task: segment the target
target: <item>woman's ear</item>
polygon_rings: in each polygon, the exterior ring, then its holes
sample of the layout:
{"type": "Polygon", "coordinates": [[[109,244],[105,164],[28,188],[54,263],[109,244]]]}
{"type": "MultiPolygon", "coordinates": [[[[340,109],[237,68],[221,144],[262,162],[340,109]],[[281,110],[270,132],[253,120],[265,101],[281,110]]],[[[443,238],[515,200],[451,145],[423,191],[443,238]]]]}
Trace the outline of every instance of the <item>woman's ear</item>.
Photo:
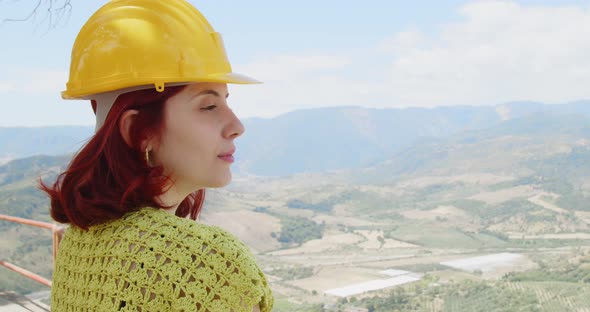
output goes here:
{"type": "Polygon", "coordinates": [[[135,120],[135,118],[139,112],[136,110],[131,109],[124,112],[121,117],[119,121],[119,130],[121,135],[123,139],[129,147],[132,147],[131,133],[131,129],[132,125],[135,120]]]}

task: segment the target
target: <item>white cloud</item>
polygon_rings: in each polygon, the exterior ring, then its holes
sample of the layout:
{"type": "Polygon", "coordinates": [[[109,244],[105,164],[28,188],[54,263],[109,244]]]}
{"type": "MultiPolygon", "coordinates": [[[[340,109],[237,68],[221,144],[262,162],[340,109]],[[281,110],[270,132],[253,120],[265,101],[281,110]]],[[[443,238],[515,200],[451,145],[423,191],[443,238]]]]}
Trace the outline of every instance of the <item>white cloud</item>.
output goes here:
{"type": "Polygon", "coordinates": [[[443,26],[439,38],[431,38],[427,48],[408,50],[397,55],[391,69],[391,98],[405,106],[428,106],[456,104],[492,104],[516,100],[535,100],[545,102],[559,102],[590,97],[590,58],[586,55],[590,48],[590,16],[588,10],[572,7],[524,7],[509,1],[485,1],[466,5],[460,11],[466,20],[443,26]]]}
{"type": "Polygon", "coordinates": [[[53,69],[25,67],[13,67],[0,74],[0,92],[4,99],[0,116],[0,126],[29,126],[75,124],[92,124],[94,120],[92,111],[88,102],[80,103],[82,101],[66,101],[61,99],[60,93],[64,88],[68,77],[67,72],[53,69]]]}
{"type": "Polygon", "coordinates": [[[4,82],[0,81],[0,92],[12,92],[28,94],[43,94],[52,95],[59,94],[65,87],[68,77],[67,71],[41,68],[27,68],[21,67],[19,68],[9,68],[7,72],[0,74],[0,79],[6,80],[4,82]]]}
{"type": "Polygon", "coordinates": [[[244,117],[256,116],[263,117],[271,117],[279,114],[297,109],[332,106],[351,105],[358,105],[366,102],[370,98],[376,98],[378,93],[382,93],[383,88],[374,81],[356,78],[356,67],[353,63],[354,56],[342,54],[328,55],[291,55],[277,56],[241,66],[235,66],[234,70],[255,77],[265,83],[257,86],[231,86],[232,99],[230,103],[238,115],[244,117]]]}
{"type": "Polygon", "coordinates": [[[343,55],[318,55],[308,54],[306,55],[283,55],[273,56],[241,67],[241,70],[251,73],[252,72],[256,73],[256,78],[265,81],[280,81],[297,79],[308,76],[311,74],[320,74],[327,72],[344,68],[352,62],[351,58],[343,55]]]}
{"type": "Polygon", "coordinates": [[[272,116],[299,108],[324,106],[355,105],[378,107],[432,106],[464,104],[469,105],[497,104],[509,101],[530,100],[552,103],[558,103],[590,97],[590,9],[580,7],[558,7],[524,6],[512,1],[480,1],[470,3],[460,8],[461,21],[440,25],[435,35],[413,30],[396,33],[369,48],[331,53],[278,56],[235,67],[235,69],[265,81],[263,86],[234,88],[236,112],[244,116],[272,116]]]}
{"type": "Polygon", "coordinates": [[[10,92],[10,91],[14,90],[14,86],[9,82],[0,82],[0,93],[10,92]]]}
{"type": "Polygon", "coordinates": [[[405,31],[397,33],[390,37],[383,40],[378,46],[378,51],[386,52],[401,53],[406,53],[419,48],[424,44],[425,40],[424,35],[420,32],[416,30],[410,31],[405,31]]]}
{"type": "Polygon", "coordinates": [[[60,94],[61,91],[65,89],[65,85],[68,78],[68,73],[64,71],[43,69],[39,70],[29,69],[23,69],[17,73],[16,77],[15,77],[18,82],[18,89],[23,92],[39,93],[56,94],[60,94]]]}

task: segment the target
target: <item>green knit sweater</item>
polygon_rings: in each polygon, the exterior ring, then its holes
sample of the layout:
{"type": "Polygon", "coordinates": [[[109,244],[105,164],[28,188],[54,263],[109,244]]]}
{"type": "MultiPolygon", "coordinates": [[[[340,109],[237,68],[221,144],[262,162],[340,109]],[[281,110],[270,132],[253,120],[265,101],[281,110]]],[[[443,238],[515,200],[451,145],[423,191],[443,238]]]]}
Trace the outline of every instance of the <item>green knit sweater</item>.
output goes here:
{"type": "Polygon", "coordinates": [[[160,209],[144,208],[138,211],[129,213],[119,219],[91,227],[87,232],[72,225],[67,229],[60,244],[54,270],[51,298],[52,311],[206,311],[210,312],[233,311],[251,311],[257,304],[262,312],[271,311],[273,304],[272,294],[263,272],[259,269],[249,248],[232,235],[218,227],[205,225],[187,219],[179,218],[160,209]]]}

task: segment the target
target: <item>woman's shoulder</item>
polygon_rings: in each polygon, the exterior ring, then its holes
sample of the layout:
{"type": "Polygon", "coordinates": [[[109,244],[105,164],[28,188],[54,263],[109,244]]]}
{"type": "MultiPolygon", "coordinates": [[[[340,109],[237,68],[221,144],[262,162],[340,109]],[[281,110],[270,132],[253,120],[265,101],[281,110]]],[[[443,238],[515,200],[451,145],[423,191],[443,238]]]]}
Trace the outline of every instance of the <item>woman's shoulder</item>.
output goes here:
{"type": "Polygon", "coordinates": [[[73,241],[116,242],[120,244],[148,246],[173,255],[191,254],[195,253],[202,254],[218,254],[222,257],[240,262],[242,257],[250,254],[250,249],[234,235],[217,226],[204,224],[188,219],[175,216],[161,209],[146,207],[126,214],[121,218],[97,225],[91,226],[87,231],[71,226],[66,232],[64,236],[73,241]]]}
{"type": "MultiPolygon", "coordinates": [[[[192,235],[199,235],[204,239],[214,241],[220,238],[233,241],[240,241],[234,235],[217,226],[204,224],[188,219],[175,216],[161,209],[149,207],[145,207],[136,211],[130,212],[124,215],[120,218],[96,225],[90,226],[88,230],[83,230],[71,225],[66,232],[74,232],[69,235],[78,235],[87,234],[88,236],[115,235],[132,236],[138,232],[142,232],[141,239],[147,233],[154,234],[159,233],[161,238],[172,239],[176,239],[180,236],[192,235]]],[[[151,237],[155,239],[159,238],[155,236],[151,237]]]]}
{"type": "MultiPolygon", "coordinates": [[[[161,209],[147,207],[128,214],[121,218],[116,226],[127,230],[132,227],[137,231],[149,233],[151,238],[156,239],[160,238],[164,240],[174,242],[183,245],[194,246],[195,241],[188,238],[193,238],[206,244],[214,245],[219,248],[229,247],[226,244],[236,244],[244,248],[248,248],[238,238],[229,232],[217,226],[200,223],[190,219],[177,217],[161,209]]],[[[234,248],[237,246],[230,246],[234,248]]]]}
{"type": "Polygon", "coordinates": [[[202,224],[189,219],[181,218],[159,209],[148,207],[127,214],[118,219],[101,224],[92,226],[86,231],[71,225],[66,231],[60,247],[65,252],[86,253],[90,256],[97,256],[107,253],[119,258],[133,257],[152,257],[157,254],[159,258],[166,258],[180,267],[192,267],[196,261],[206,263],[208,268],[222,271],[226,271],[226,262],[240,269],[240,274],[255,274],[259,269],[249,248],[235,236],[217,226],[202,224]]]}
{"type": "MultiPolygon", "coordinates": [[[[114,221],[92,227],[85,234],[82,230],[70,228],[64,237],[70,236],[70,244],[74,241],[84,241],[93,240],[93,253],[102,252],[95,247],[102,246],[109,249],[103,251],[118,259],[131,259],[140,265],[139,270],[148,270],[161,277],[157,283],[172,283],[174,288],[160,287],[164,289],[175,289],[175,293],[168,295],[179,299],[173,301],[174,309],[178,309],[194,307],[194,301],[212,300],[205,305],[216,311],[223,311],[227,310],[242,311],[240,307],[260,305],[262,311],[268,311],[272,306],[272,293],[264,275],[258,266],[249,248],[233,235],[219,227],[199,223],[189,219],[180,218],[159,209],[151,208],[143,208],[114,221]]],[[[92,252],[87,248],[83,248],[85,252],[92,252]]],[[[72,245],[78,247],[80,243],[72,245]]]]}

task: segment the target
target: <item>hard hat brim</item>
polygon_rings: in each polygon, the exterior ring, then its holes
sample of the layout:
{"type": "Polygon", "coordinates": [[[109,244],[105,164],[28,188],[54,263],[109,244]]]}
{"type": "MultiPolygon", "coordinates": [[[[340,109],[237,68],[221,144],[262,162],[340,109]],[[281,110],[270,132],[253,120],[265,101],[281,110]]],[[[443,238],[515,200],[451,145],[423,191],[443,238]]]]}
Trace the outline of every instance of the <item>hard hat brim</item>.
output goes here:
{"type": "Polygon", "coordinates": [[[209,76],[214,79],[220,79],[216,81],[210,81],[213,82],[223,82],[233,84],[261,84],[262,82],[248,76],[237,73],[226,73],[217,75],[214,74],[209,76]]]}
{"type": "Polygon", "coordinates": [[[230,72],[230,73],[211,74],[205,77],[187,77],[182,79],[182,81],[178,81],[178,79],[138,79],[128,85],[124,85],[116,81],[102,85],[98,84],[93,84],[94,88],[83,88],[77,89],[69,88],[61,92],[62,99],[87,99],[93,95],[101,93],[113,91],[121,89],[139,86],[161,85],[180,82],[185,83],[208,82],[236,84],[260,84],[263,82],[242,74],[230,72]]]}

